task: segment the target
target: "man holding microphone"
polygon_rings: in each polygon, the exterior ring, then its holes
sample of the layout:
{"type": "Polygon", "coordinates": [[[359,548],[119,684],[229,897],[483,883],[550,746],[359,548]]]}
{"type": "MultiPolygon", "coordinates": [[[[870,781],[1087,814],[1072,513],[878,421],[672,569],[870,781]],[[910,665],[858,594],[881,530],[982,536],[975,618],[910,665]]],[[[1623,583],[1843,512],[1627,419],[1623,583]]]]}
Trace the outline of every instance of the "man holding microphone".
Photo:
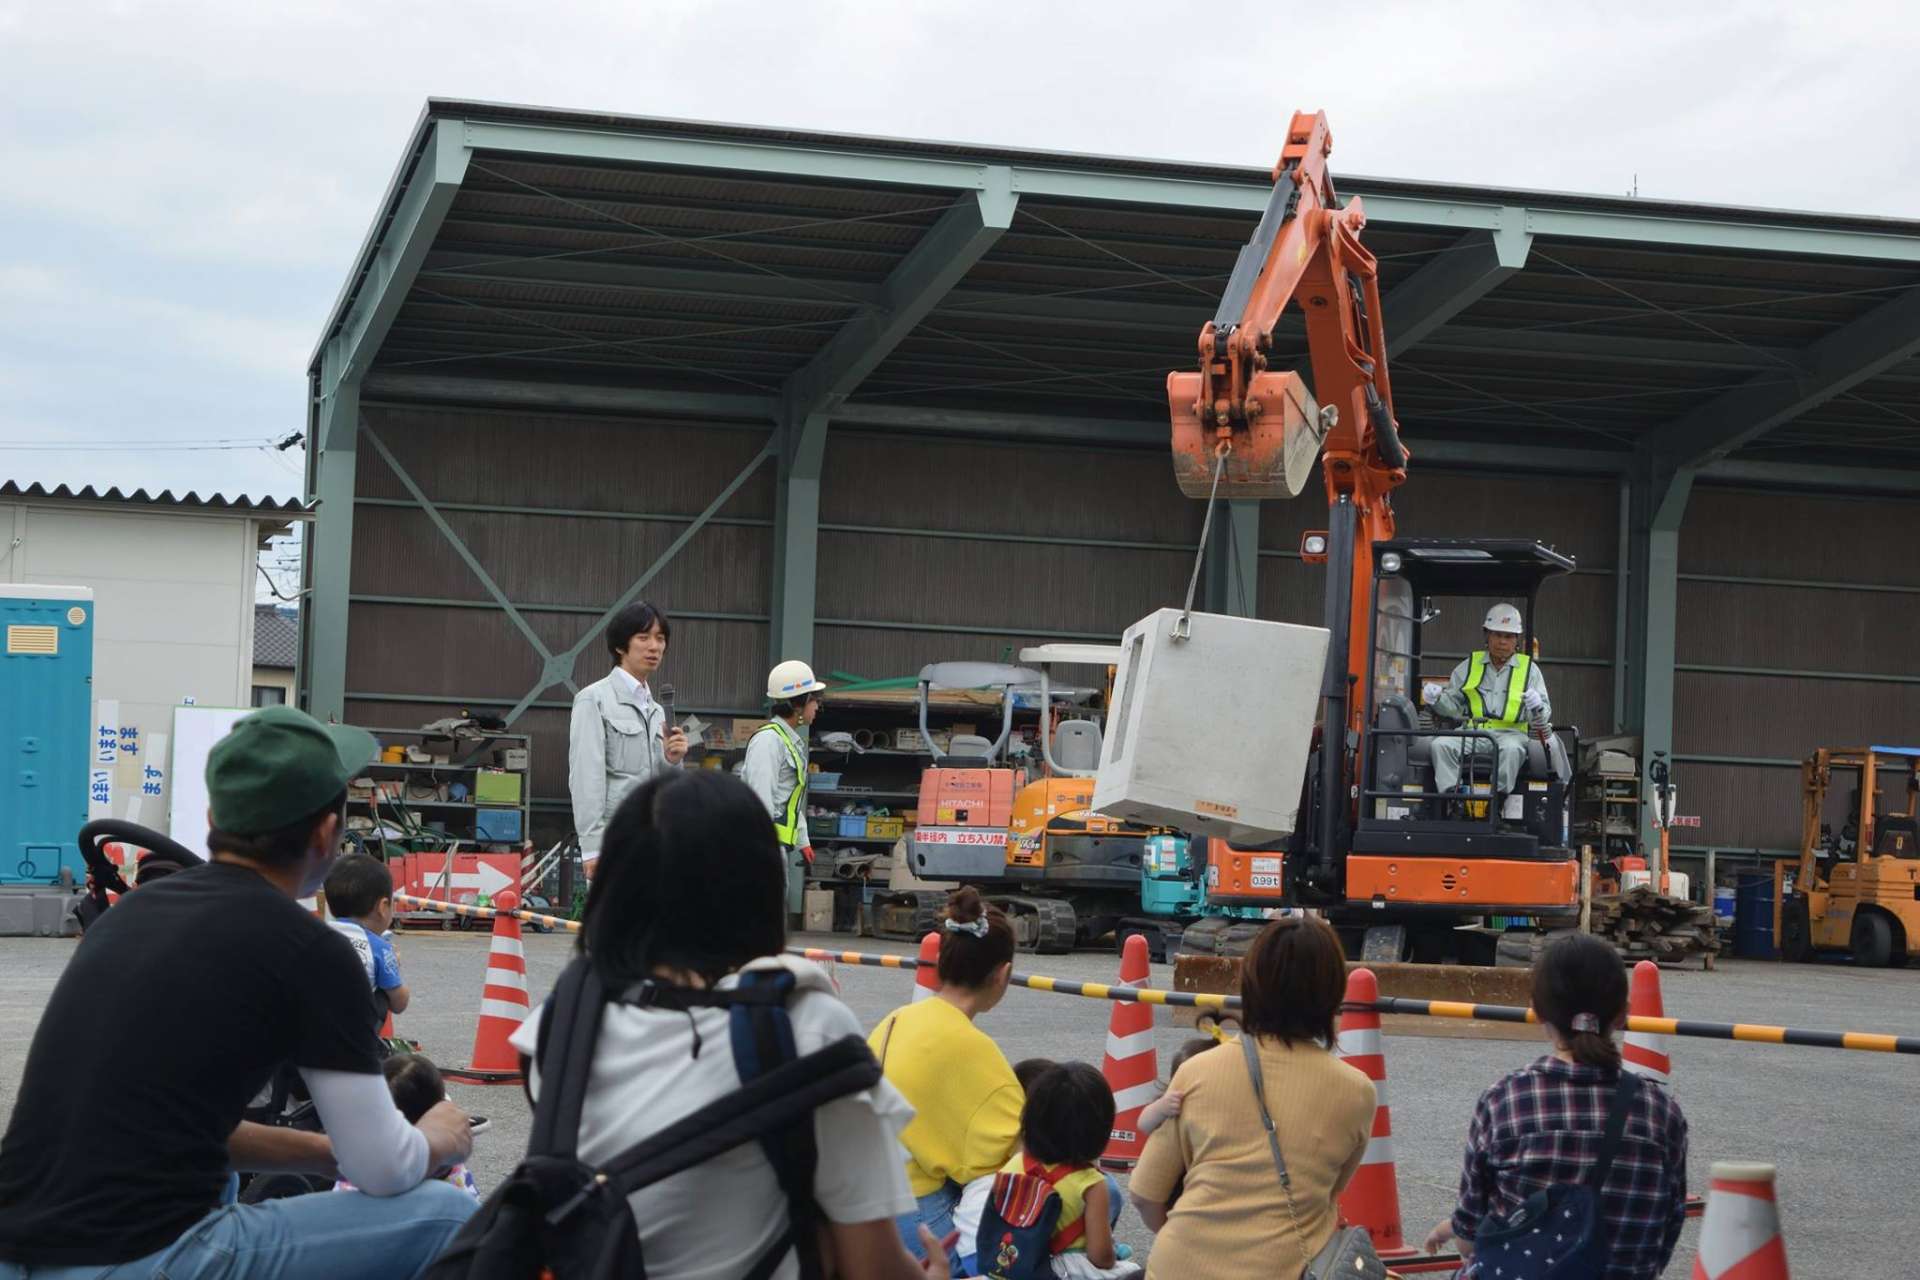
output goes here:
{"type": "Polygon", "coordinates": [[[606,644],[614,665],[606,677],[580,690],[573,702],[569,740],[569,781],[575,827],[581,846],[583,867],[589,879],[593,877],[606,824],[628,792],[667,768],[679,766],[690,745],[683,730],[671,723],[671,709],[656,701],[648,683],[664,658],[671,634],[667,615],[650,602],[638,601],[617,611],[607,627],[606,644]]]}

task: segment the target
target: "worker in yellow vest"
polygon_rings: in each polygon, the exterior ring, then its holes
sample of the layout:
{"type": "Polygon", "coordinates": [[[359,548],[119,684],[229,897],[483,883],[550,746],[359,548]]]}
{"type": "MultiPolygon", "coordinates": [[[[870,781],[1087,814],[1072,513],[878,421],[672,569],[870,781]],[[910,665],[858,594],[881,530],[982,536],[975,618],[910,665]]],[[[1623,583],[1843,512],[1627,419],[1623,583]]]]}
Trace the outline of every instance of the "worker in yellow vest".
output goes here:
{"type": "Polygon", "coordinates": [[[1492,735],[1491,749],[1486,739],[1446,736],[1434,739],[1431,751],[1437,790],[1449,793],[1459,788],[1462,758],[1472,751],[1484,762],[1491,750],[1497,752],[1495,779],[1497,794],[1507,799],[1501,816],[1517,820],[1521,808],[1515,789],[1526,755],[1526,737],[1530,727],[1550,724],[1551,706],[1539,665],[1519,650],[1525,628],[1518,608],[1502,602],[1489,609],[1484,622],[1485,649],[1475,651],[1456,666],[1444,691],[1435,699],[1434,710],[1440,717],[1492,735]]]}
{"type": "Polygon", "coordinates": [[[808,770],[808,731],[821,705],[819,694],[826,688],[806,662],[787,659],[773,668],[768,677],[767,696],[772,704],[772,718],[750,738],[741,770],[742,779],[761,799],[771,815],[788,864],[787,893],[790,923],[802,915],[805,874],[813,859],[806,814],[808,770]]]}

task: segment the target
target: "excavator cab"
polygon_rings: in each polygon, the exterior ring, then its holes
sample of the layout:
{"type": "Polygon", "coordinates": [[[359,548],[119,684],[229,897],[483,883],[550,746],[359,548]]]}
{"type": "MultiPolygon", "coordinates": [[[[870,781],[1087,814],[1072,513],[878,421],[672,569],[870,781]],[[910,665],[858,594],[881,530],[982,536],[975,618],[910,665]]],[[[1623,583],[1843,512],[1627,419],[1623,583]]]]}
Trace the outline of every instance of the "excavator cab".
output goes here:
{"type": "Polygon", "coordinates": [[[1362,756],[1361,798],[1353,848],[1396,852],[1412,834],[1438,855],[1536,856],[1541,849],[1567,846],[1572,750],[1578,733],[1564,726],[1541,738],[1530,734],[1513,798],[1498,795],[1491,736],[1438,718],[1432,705],[1464,654],[1427,647],[1433,624],[1450,612],[1473,618],[1471,644],[1478,648],[1477,618],[1493,601],[1517,602],[1525,629],[1521,651],[1535,655],[1533,618],[1538,591],[1547,580],[1573,572],[1573,560],[1534,541],[1406,540],[1377,544],[1374,557],[1372,658],[1366,676],[1370,697],[1368,742],[1362,756]],[[1436,739],[1459,739],[1462,784],[1487,801],[1464,801],[1438,792],[1431,760],[1436,739]]]}

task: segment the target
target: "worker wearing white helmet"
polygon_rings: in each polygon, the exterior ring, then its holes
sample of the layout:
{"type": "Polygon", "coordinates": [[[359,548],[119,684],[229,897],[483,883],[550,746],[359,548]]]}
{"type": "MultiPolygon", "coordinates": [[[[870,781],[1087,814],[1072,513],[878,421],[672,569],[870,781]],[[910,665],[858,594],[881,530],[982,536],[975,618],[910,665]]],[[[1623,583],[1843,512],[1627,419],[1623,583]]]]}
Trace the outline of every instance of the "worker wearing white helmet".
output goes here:
{"type": "MultiPolygon", "coordinates": [[[[1489,609],[1484,622],[1485,648],[1472,653],[1453,670],[1447,687],[1435,700],[1434,709],[1442,718],[1491,734],[1497,754],[1495,778],[1498,794],[1512,798],[1525,758],[1528,726],[1550,724],[1551,707],[1542,673],[1530,656],[1519,651],[1524,630],[1521,614],[1512,604],[1500,603],[1489,609]]],[[[1472,749],[1484,762],[1490,746],[1484,738],[1440,737],[1433,740],[1432,755],[1437,789],[1446,793],[1459,788],[1462,758],[1472,749]]],[[[1518,805],[1507,804],[1504,817],[1518,817],[1518,805]]]]}
{"type": "Polygon", "coordinates": [[[740,774],[767,807],[788,860],[788,911],[790,919],[802,915],[805,875],[814,858],[806,821],[808,730],[820,708],[820,692],[826,688],[806,662],[788,659],[775,666],[769,674],[766,694],[772,705],[772,719],[750,738],[740,774]]]}

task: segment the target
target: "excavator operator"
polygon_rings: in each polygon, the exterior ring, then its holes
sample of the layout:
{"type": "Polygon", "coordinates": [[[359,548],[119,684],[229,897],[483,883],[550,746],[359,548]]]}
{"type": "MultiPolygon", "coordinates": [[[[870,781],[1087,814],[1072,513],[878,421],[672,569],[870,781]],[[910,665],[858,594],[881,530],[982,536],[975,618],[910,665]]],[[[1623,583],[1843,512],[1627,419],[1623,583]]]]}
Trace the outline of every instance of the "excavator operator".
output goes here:
{"type": "MultiPolygon", "coordinates": [[[[1433,708],[1439,717],[1491,735],[1496,752],[1496,792],[1505,799],[1502,818],[1519,820],[1522,798],[1514,792],[1527,755],[1526,738],[1530,727],[1550,724],[1551,708],[1542,671],[1529,655],[1518,652],[1524,630],[1521,614],[1513,604],[1499,603],[1488,611],[1484,623],[1485,648],[1469,655],[1452,672],[1446,689],[1436,697],[1433,708]]],[[[1432,759],[1437,789],[1446,794],[1460,789],[1461,759],[1471,753],[1484,762],[1490,750],[1486,738],[1442,736],[1433,740],[1432,759]]]]}

